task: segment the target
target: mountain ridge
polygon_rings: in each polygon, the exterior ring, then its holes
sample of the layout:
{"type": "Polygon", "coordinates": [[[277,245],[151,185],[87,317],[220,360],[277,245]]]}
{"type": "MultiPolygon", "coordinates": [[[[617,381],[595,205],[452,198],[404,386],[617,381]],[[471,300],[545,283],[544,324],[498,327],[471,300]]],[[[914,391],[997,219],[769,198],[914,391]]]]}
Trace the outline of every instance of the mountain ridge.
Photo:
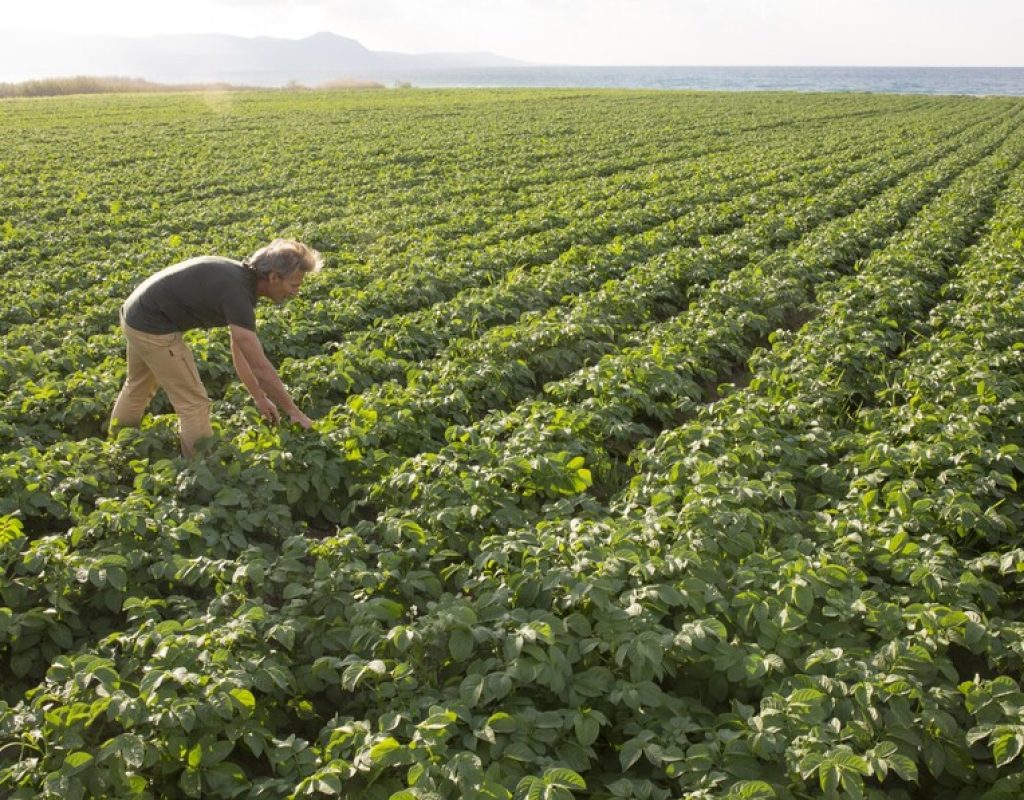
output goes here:
{"type": "Polygon", "coordinates": [[[246,37],[228,34],[159,34],[146,37],[0,32],[0,81],[56,77],[84,74],[101,75],[123,75],[164,82],[203,82],[228,80],[234,83],[258,85],[282,85],[290,81],[319,82],[349,78],[395,77],[399,74],[434,69],[524,66],[528,63],[486,52],[446,53],[406,53],[370,50],[355,39],[324,31],[297,40],[268,36],[246,37]]]}

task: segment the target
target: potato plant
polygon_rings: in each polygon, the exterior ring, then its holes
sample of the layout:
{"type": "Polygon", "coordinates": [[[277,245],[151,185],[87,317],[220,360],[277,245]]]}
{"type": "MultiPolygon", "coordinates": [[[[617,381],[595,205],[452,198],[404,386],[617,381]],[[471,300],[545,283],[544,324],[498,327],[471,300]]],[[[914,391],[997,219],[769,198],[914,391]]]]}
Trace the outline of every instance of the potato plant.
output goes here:
{"type": "Polygon", "coordinates": [[[571,91],[454,91],[85,97],[0,103],[0,265],[6,288],[0,331],[0,795],[13,798],[230,798],[508,799],[1018,798],[1024,790],[1022,474],[1024,459],[1024,102],[1003,98],[571,91]],[[224,331],[189,333],[214,402],[217,437],[195,461],[177,458],[176,419],[160,398],[140,427],[107,435],[103,425],[125,372],[115,309],[149,272],[200,252],[241,257],[278,234],[304,239],[325,253],[328,266],[285,308],[260,307],[259,329],[291,389],[318,415],[312,431],[264,425],[234,378],[224,331]]]}

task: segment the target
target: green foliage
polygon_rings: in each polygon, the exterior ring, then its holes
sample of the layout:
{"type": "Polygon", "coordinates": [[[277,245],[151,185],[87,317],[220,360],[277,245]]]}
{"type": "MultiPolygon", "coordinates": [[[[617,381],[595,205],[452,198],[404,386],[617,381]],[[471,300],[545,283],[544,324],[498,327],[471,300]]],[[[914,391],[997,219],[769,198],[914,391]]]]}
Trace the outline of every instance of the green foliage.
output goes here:
{"type": "Polygon", "coordinates": [[[569,799],[1019,797],[1024,778],[1021,477],[1024,473],[1023,104],[1011,99],[582,92],[248,93],[4,103],[0,252],[9,302],[0,311],[0,568],[0,795],[14,797],[569,799]],[[154,269],[200,251],[242,256],[276,234],[302,237],[326,253],[328,266],[286,309],[259,309],[260,334],[292,390],[318,417],[311,431],[263,424],[235,380],[223,331],[189,334],[215,404],[218,437],[196,461],[178,459],[175,419],[159,396],[141,429],[103,430],[124,370],[115,309],[133,285],[154,269]]]}

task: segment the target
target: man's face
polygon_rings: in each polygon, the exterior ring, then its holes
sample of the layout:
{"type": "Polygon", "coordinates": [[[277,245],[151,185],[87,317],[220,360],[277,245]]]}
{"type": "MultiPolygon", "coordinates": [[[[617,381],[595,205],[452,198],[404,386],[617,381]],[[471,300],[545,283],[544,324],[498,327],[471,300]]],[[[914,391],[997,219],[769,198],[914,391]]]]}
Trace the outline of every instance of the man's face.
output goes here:
{"type": "Polygon", "coordinates": [[[291,275],[284,277],[277,273],[271,273],[268,289],[268,295],[274,304],[281,304],[286,300],[296,295],[302,283],[305,273],[301,270],[297,268],[291,275]]]}

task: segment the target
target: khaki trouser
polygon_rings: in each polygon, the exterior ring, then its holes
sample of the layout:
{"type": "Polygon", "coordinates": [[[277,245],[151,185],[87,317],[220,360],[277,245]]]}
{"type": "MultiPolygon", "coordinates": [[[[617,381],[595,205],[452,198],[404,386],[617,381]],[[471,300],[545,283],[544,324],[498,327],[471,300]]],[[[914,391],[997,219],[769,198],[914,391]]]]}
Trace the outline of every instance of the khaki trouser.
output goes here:
{"type": "Polygon", "coordinates": [[[121,324],[127,343],[127,376],[111,413],[111,423],[123,426],[137,427],[146,409],[159,387],[163,388],[179,418],[182,453],[187,456],[193,455],[197,440],[213,435],[210,420],[210,400],[198,372],[192,352],[179,332],[167,334],[151,334],[134,329],[125,323],[122,311],[121,324]]]}

